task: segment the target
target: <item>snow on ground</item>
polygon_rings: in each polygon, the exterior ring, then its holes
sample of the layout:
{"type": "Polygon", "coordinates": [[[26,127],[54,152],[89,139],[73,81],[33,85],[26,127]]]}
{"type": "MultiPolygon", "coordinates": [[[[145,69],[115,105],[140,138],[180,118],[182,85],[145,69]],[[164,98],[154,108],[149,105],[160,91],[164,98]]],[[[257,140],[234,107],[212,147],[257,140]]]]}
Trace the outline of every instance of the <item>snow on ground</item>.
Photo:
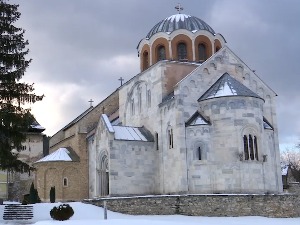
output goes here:
{"type": "MultiPolygon", "coordinates": [[[[185,216],[178,215],[154,216],[135,216],[122,214],[108,211],[108,220],[103,220],[104,211],[103,208],[78,202],[69,203],[72,207],[74,211],[73,217],[66,221],[56,221],[52,220],[49,213],[52,208],[60,204],[61,203],[44,203],[34,204],[34,218],[29,222],[36,225],[54,225],[58,224],[69,225],[141,225],[221,225],[263,225],[267,224],[274,225],[281,225],[285,224],[292,225],[300,225],[300,218],[269,218],[252,216],[254,217],[207,217],[185,216]]],[[[0,225],[5,224],[22,224],[14,221],[3,221],[2,218],[4,205],[0,205],[0,225]]]]}

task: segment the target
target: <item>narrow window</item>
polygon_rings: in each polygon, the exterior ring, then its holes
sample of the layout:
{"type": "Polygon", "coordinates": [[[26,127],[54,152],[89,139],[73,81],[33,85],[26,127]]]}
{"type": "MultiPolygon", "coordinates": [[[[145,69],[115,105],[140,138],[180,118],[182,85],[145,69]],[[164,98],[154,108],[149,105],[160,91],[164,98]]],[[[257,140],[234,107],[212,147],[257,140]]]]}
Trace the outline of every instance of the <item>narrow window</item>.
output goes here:
{"type": "Polygon", "coordinates": [[[221,48],[217,46],[216,48],[216,52],[218,52],[220,49],[221,48]]]}
{"type": "Polygon", "coordinates": [[[158,53],[157,57],[157,61],[164,60],[166,59],[166,54],[165,47],[162,45],[161,44],[158,48],[158,50],[157,55],[158,53]]]}
{"type": "Polygon", "coordinates": [[[250,157],[251,160],[254,160],[254,154],[253,143],[253,139],[251,135],[249,135],[249,143],[250,157]]]}
{"type": "Polygon", "coordinates": [[[134,115],[135,111],[134,113],[135,109],[134,104],[134,99],[132,99],[131,102],[131,115],[134,115]]]}
{"type": "Polygon", "coordinates": [[[187,58],[187,51],[186,44],[184,43],[180,43],[177,45],[178,59],[179,60],[186,60],[187,58]]]}
{"type": "Polygon", "coordinates": [[[63,186],[66,187],[68,186],[68,180],[65,176],[65,178],[63,178],[63,186]]]}
{"type": "Polygon", "coordinates": [[[202,160],[201,153],[201,147],[198,147],[198,159],[201,160],[202,160]]]}
{"type": "Polygon", "coordinates": [[[254,145],[255,155],[255,159],[258,161],[259,160],[258,155],[258,149],[257,142],[257,138],[258,137],[254,136],[254,145]]]}
{"type": "Polygon", "coordinates": [[[142,96],[141,89],[139,89],[138,92],[138,102],[139,112],[141,112],[142,104],[142,96]]]}
{"type": "Polygon", "coordinates": [[[143,70],[146,70],[149,66],[149,62],[148,57],[149,59],[148,54],[148,53],[146,50],[143,54],[143,70]]]}
{"type": "Polygon", "coordinates": [[[169,138],[168,136],[169,142],[169,149],[173,148],[173,130],[171,129],[168,130],[168,134],[169,138]]]}
{"type": "Polygon", "coordinates": [[[206,50],[206,46],[202,43],[198,45],[199,60],[200,61],[205,61],[207,58],[206,50]]]}
{"type": "Polygon", "coordinates": [[[158,140],[159,142],[158,137],[158,133],[155,133],[156,149],[157,150],[159,150],[159,147],[158,140]]]}
{"type": "Polygon", "coordinates": [[[248,139],[246,135],[245,134],[243,138],[244,146],[244,150],[245,160],[249,160],[249,156],[248,143],[248,139]]]}
{"type": "Polygon", "coordinates": [[[148,90],[147,93],[147,103],[148,107],[151,107],[151,90],[148,90]]]}

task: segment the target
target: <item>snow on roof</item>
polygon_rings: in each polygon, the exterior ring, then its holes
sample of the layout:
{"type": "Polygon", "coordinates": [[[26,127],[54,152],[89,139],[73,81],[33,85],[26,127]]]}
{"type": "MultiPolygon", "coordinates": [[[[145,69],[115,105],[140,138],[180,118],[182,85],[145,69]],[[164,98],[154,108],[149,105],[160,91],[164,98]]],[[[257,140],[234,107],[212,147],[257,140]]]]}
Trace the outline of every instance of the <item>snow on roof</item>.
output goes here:
{"type": "Polygon", "coordinates": [[[110,122],[106,114],[102,114],[101,117],[103,120],[106,126],[109,131],[109,132],[114,133],[115,132],[113,127],[110,122]]]}
{"type": "Polygon", "coordinates": [[[174,20],[177,22],[179,22],[179,20],[184,21],[186,17],[187,18],[191,17],[190,15],[182,14],[176,14],[174,15],[173,15],[165,19],[166,20],[171,20],[169,21],[174,22],[174,20]]]}
{"type": "Polygon", "coordinates": [[[262,98],[259,96],[240,82],[231,76],[227,73],[224,73],[204,94],[200,97],[198,101],[219,97],[228,96],[247,96],[251,97],[262,98]]]}
{"type": "Polygon", "coordinates": [[[36,129],[45,130],[45,128],[40,125],[31,125],[31,128],[36,129]]]}
{"type": "Polygon", "coordinates": [[[73,161],[71,157],[70,158],[70,153],[68,149],[66,148],[59,148],[59,149],[55,151],[49,155],[37,161],[36,164],[37,162],[41,162],[58,161],[73,161]]]}
{"type": "Polygon", "coordinates": [[[143,135],[139,129],[139,128],[134,127],[122,126],[113,126],[113,128],[115,132],[115,139],[119,140],[123,140],[140,141],[148,141],[146,137],[143,135]]]}
{"type": "Polygon", "coordinates": [[[208,125],[210,124],[209,120],[201,115],[197,110],[186,123],[187,126],[200,125],[208,125]]]}

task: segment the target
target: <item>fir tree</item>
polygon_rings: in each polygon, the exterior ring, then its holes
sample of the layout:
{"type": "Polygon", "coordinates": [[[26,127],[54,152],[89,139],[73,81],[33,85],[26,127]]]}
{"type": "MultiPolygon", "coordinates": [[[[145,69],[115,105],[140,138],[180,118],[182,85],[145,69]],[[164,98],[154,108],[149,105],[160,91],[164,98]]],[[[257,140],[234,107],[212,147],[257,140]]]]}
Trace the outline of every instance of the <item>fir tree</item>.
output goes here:
{"type": "Polygon", "coordinates": [[[32,123],[34,119],[28,107],[28,103],[33,103],[36,101],[42,100],[43,96],[38,96],[33,93],[34,89],[32,84],[25,83],[20,81],[30,63],[31,59],[27,60],[25,58],[29,51],[26,47],[28,45],[28,41],[24,39],[24,34],[25,30],[14,26],[14,23],[19,19],[21,14],[18,11],[18,5],[10,4],[5,0],[0,0],[0,169],[8,169],[20,172],[24,172],[30,169],[28,165],[18,160],[18,152],[21,148],[21,144],[26,138],[24,134],[32,123]]]}

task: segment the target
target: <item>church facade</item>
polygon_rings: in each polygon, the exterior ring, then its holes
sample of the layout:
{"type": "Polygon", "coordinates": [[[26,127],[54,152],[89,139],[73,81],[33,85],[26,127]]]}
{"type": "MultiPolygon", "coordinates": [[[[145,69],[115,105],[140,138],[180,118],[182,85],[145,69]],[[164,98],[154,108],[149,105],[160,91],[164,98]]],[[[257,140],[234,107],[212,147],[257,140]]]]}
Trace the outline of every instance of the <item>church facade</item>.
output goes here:
{"type": "Polygon", "coordinates": [[[141,72],[133,77],[97,106],[86,111],[52,137],[50,141],[50,152],[54,154],[64,148],[64,152],[70,155],[69,162],[54,157],[40,160],[37,164],[37,188],[46,199],[51,186],[55,183],[60,191],[59,200],[75,200],[76,191],[81,191],[80,198],[90,198],[102,196],[116,196],[187,193],[191,194],[218,193],[282,193],[282,185],[279,154],[278,132],[275,103],[276,93],[257,76],[227,45],[223,36],[217,33],[206,23],[199,18],[183,14],[176,14],[157,23],[137,46],[140,59],[141,72]],[[67,165],[73,168],[77,164],[76,175],[67,173],[76,171],[71,169],[58,176],[49,169],[67,165]],[[63,194],[68,188],[71,194],[68,198],[63,194]],[[81,184],[80,190],[72,187],[77,184],[81,184]],[[78,155],[74,161],[74,152],[78,155]]]}
{"type": "Polygon", "coordinates": [[[89,163],[89,189],[90,197],[109,195],[131,195],[189,193],[277,193],[282,192],[275,105],[276,93],[271,89],[234,53],[226,46],[226,42],[222,35],[216,34],[210,26],[198,18],[178,13],[159,22],[138,45],[142,72],[123,85],[119,90],[119,119],[111,122],[105,114],[101,116],[94,135],[88,137],[89,163]]]}

